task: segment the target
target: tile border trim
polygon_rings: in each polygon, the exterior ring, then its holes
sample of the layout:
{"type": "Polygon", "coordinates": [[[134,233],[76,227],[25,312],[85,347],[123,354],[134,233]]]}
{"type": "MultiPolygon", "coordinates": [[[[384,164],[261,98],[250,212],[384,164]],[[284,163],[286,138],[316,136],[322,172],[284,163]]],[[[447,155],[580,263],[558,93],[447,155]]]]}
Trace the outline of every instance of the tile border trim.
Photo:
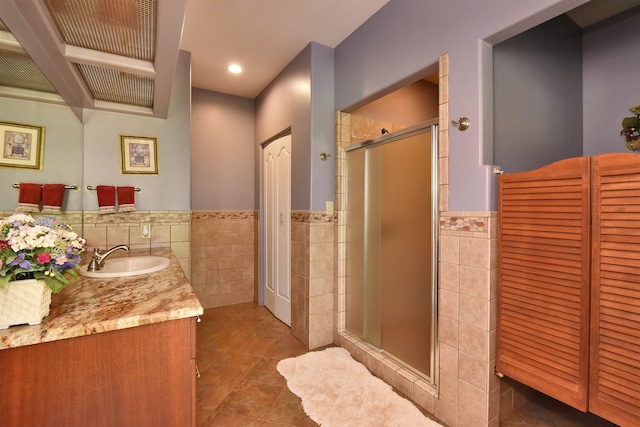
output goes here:
{"type": "Polygon", "coordinates": [[[337,222],[337,215],[336,213],[328,215],[323,211],[291,211],[291,219],[292,223],[333,223],[337,222]]]}
{"type": "Polygon", "coordinates": [[[441,212],[440,223],[440,231],[465,231],[485,233],[488,231],[489,223],[490,218],[494,218],[498,215],[483,213],[467,213],[445,212],[441,212]]]}
{"type": "Polygon", "coordinates": [[[247,211],[222,211],[208,210],[206,211],[192,211],[191,215],[192,219],[196,220],[207,219],[218,219],[222,220],[235,219],[259,219],[259,211],[255,210],[247,211]]]}

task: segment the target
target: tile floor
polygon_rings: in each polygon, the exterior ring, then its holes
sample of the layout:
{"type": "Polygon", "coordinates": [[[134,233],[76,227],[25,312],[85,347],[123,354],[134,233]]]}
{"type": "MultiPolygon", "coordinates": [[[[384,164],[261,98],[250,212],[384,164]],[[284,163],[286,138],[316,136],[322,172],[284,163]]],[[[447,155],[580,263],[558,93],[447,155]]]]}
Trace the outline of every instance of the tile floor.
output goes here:
{"type": "Polygon", "coordinates": [[[276,371],[278,360],[303,354],[309,351],[289,333],[289,328],[277,319],[265,308],[252,303],[206,309],[197,326],[197,363],[201,376],[197,381],[197,426],[239,426],[317,426],[303,411],[300,399],[288,390],[285,379],[276,371]]]}
{"type": "Polygon", "coordinates": [[[529,397],[533,400],[526,404],[515,411],[508,417],[500,422],[500,427],[616,427],[616,424],[611,423],[593,414],[587,413],[583,413],[556,400],[533,390],[529,397]]]}
{"type": "MultiPolygon", "coordinates": [[[[205,310],[197,327],[197,363],[201,376],[197,381],[197,425],[201,427],[222,426],[226,427],[243,426],[289,426],[304,427],[317,425],[303,411],[300,399],[288,390],[285,379],[276,371],[278,360],[303,354],[308,351],[301,343],[291,336],[289,328],[278,320],[265,308],[252,303],[247,303],[205,310]]],[[[545,396],[541,395],[535,402],[527,404],[500,422],[500,427],[612,427],[616,426],[590,414],[584,414],[545,396]]]]}

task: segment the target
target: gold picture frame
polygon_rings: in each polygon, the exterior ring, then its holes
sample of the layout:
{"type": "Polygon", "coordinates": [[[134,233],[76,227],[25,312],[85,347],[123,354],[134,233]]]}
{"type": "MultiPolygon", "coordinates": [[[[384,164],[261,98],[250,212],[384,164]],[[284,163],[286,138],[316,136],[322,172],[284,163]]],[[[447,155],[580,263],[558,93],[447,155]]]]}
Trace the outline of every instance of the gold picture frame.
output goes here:
{"type": "Polygon", "coordinates": [[[43,166],[44,142],[44,136],[45,130],[44,126],[37,126],[25,124],[0,121],[0,133],[3,142],[3,146],[0,155],[0,167],[32,169],[41,170],[43,166]]]}
{"type": "Polygon", "coordinates": [[[153,137],[133,136],[121,135],[121,156],[122,174],[158,174],[158,161],[157,138],[153,137]]]}

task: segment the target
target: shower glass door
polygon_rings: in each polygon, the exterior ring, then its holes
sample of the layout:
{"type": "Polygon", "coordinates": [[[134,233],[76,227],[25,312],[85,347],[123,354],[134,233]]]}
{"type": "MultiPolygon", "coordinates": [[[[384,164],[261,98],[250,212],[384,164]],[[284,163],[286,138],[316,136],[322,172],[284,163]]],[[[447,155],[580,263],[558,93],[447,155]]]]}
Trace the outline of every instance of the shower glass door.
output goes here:
{"type": "Polygon", "coordinates": [[[351,332],[427,377],[432,378],[435,346],[437,271],[436,249],[437,235],[437,196],[436,192],[437,132],[435,125],[424,125],[417,128],[364,144],[347,152],[347,260],[346,327],[351,332]]]}

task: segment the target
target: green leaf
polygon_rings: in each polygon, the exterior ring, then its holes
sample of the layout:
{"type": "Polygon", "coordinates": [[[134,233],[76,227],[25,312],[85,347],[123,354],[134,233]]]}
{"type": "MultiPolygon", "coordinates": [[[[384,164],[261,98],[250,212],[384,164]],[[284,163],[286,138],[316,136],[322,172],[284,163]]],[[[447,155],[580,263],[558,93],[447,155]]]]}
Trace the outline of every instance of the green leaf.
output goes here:
{"type": "Polygon", "coordinates": [[[64,286],[64,284],[54,278],[50,276],[45,276],[44,279],[45,283],[50,287],[53,293],[57,293],[61,291],[64,286]]]}
{"type": "Polygon", "coordinates": [[[67,278],[61,273],[56,270],[52,270],[51,273],[53,273],[56,280],[57,280],[63,283],[64,284],[68,284],[69,282],[67,278]]]}
{"type": "Polygon", "coordinates": [[[43,280],[47,278],[47,276],[42,272],[34,272],[34,278],[38,280],[43,280]]]}
{"type": "Polygon", "coordinates": [[[622,122],[622,126],[624,129],[639,128],[640,126],[640,119],[637,117],[625,117],[622,122]]]}
{"type": "Polygon", "coordinates": [[[5,275],[7,276],[0,276],[0,289],[4,289],[4,288],[9,281],[11,280],[11,276],[9,275],[5,275]]]}

